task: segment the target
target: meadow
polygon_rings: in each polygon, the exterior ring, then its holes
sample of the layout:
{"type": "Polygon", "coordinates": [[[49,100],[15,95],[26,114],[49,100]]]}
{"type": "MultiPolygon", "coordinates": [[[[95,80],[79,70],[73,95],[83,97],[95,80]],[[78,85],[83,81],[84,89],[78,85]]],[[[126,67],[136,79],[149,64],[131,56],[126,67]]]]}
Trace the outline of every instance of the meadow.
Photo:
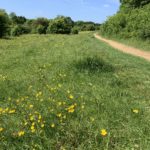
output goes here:
{"type": "Polygon", "coordinates": [[[3,150],[78,150],[148,150],[150,149],[150,96],[150,67],[149,63],[143,59],[124,54],[112,48],[106,44],[94,38],[93,33],[81,33],[78,35],[25,35],[9,39],[1,39],[0,42],[0,149],[3,150]]]}

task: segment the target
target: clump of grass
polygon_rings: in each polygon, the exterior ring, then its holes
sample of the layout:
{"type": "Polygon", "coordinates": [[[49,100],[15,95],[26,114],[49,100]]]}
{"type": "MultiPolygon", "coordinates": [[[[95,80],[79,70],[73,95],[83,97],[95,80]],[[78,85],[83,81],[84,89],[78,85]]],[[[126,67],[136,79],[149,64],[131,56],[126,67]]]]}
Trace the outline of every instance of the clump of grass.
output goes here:
{"type": "Polygon", "coordinates": [[[108,72],[113,72],[115,70],[113,66],[110,64],[106,62],[101,58],[96,56],[91,56],[93,57],[87,57],[78,61],[75,65],[76,68],[81,71],[88,71],[90,73],[103,72],[107,73],[108,72]]]}

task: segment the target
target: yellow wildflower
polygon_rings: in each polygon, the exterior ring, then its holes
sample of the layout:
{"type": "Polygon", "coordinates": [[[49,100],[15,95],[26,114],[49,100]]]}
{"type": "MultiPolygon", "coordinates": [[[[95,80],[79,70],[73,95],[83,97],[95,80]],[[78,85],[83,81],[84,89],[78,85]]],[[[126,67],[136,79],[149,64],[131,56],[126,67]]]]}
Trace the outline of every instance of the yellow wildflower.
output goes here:
{"type": "Polygon", "coordinates": [[[74,109],[68,109],[69,114],[70,113],[72,113],[76,110],[74,109]]]}
{"type": "Polygon", "coordinates": [[[35,126],[35,123],[33,121],[32,126],[35,126]]]}
{"type": "Polygon", "coordinates": [[[33,105],[29,105],[29,108],[33,108],[33,105]]]}
{"type": "Polygon", "coordinates": [[[40,120],[42,117],[40,114],[38,118],[40,120]]]}
{"type": "Polygon", "coordinates": [[[67,110],[69,113],[73,113],[75,110],[75,106],[77,106],[76,103],[73,105],[71,105],[71,106],[67,108],[67,110]]]}
{"type": "Polygon", "coordinates": [[[102,129],[100,133],[102,136],[106,136],[107,134],[107,133],[106,129],[102,129]]]}
{"type": "Polygon", "coordinates": [[[14,109],[12,110],[11,111],[10,109],[9,114],[15,113],[17,111],[14,109]]]}
{"type": "Polygon", "coordinates": [[[54,128],[55,126],[54,122],[53,124],[52,122],[51,127],[54,128]]]}
{"type": "Polygon", "coordinates": [[[31,127],[31,130],[34,130],[35,128],[33,124],[31,127]]]}
{"type": "Polygon", "coordinates": [[[45,125],[43,124],[41,124],[41,128],[44,128],[45,125]]]}
{"type": "Polygon", "coordinates": [[[18,134],[19,137],[23,136],[25,133],[24,131],[19,131],[18,134]]]}
{"type": "Polygon", "coordinates": [[[42,95],[42,92],[38,92],[36,95],[36,97],[38,97],[42,95]]]}
{"type": "Polygon", "coordinates": [[[69,95],[69,98],[72,99],[75,97],[73,95],[69,95]]]}
{"type": "Polygon", "coordinates": [[[31,132],[34,133],[35,131],[35,129],[32,129],[31,132]]]}
{"type": "Polygon", "coordinates": [[[133,109],[133,113],[137,113],[135,114],[139,113],[139,110],[138,109],[133,109]]]}
{"type": "Polygon", "coordinates": [[[60,113],[56,115],[58,116],[56,117],[61,117],[63,115],[60,113]]]}
{"type": "Polygon", "coordinates": [[[33,121],[34,119],[34,117],[32,116],[30,116],[30,121],[33,121]]]}
{"type": "Polygon", "coordinates": [[[35,132],[35,128],[32,124],[31,128],[31,132],[34,133],[35,132]]]}
{"type": "Polygon", "coordinates": [[[1,133],[4,129],[5,128],[0,127],[0,131],[1,133]]]}
{"type": "Polygon", "coordinates": [[[24,125],[26,126],[28,123],[29,122],[25,122],[24,125]]]}

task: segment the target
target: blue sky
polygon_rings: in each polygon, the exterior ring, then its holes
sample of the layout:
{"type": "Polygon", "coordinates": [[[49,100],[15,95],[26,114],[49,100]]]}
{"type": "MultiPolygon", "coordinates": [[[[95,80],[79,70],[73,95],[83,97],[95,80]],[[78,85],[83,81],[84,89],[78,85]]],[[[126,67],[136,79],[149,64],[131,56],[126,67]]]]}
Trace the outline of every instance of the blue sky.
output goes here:
{"type": "Polygon", "coordinates": [[[112,15],[116,13],[119,8],[119,0],[0,0],[0,8],[5,9],[8,13],[13,12],[14,12],[18,15],[22,15],[27,17],[28,18],[33,18],[42,17],[53,18],[59,15],[69,16],[74,20],[95,21],[93,22],[101,23],[106,20],[107,17],[112,15]]]}

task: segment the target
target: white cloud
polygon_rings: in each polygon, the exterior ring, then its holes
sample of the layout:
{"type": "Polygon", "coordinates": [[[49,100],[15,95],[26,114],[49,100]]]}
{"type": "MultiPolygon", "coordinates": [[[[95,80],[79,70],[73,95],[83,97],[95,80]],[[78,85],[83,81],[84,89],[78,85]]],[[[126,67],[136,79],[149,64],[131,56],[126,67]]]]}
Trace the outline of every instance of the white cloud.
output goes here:
{"type": "Polygon", "coordinates": [[[106,8],[111,7],[109,6],[111,5],[107,4],[102,5],[106,8]]]}

